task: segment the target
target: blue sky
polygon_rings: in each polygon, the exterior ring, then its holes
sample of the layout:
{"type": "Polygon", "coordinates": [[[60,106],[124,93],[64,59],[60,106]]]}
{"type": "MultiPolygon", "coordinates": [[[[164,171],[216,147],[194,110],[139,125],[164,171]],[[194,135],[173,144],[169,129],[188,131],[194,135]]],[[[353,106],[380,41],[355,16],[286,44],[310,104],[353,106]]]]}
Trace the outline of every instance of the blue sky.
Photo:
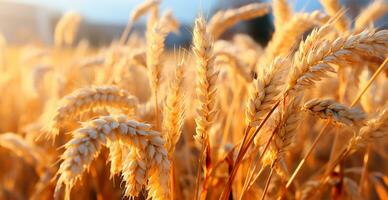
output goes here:
{"type": "MultiPolygon", "coordinates": [[[[77,11],[83,15],[88,21],[120,24],[125,24],[131,11],[133,10],[135,6],[142,2],[144,0],[18,0],[16,1],[40,5],[50,8],[52,8],[62,12],[69,10],[77,11]]],[[[205,15],[210,11],[213,6],[223,0],[163,0],[162,2],[161,9],[172,9],[173,13],[180,21],[187,22],[192,22],[199,11],[203,11],[205,15]]],[[[291,0],[295,10],[306,10],[308,11],[321,8],[317,0],[291,0]]]]}

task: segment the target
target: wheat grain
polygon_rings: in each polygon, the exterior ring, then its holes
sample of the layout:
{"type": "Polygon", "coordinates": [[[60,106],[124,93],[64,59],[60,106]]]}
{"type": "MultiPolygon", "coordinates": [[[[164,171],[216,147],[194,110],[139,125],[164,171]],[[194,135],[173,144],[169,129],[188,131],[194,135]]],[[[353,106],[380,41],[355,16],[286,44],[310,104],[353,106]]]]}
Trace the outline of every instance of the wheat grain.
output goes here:
{"type": "Polygon", "coordinates": [[[146,184],[148,167],[146,161],[143,159],[147,156],[145,156],[145,152],[143,152],[137,148],[131,148],[128,153],[125,157],[125,161],[122,167],[123,175],[123,180],[126,182],[125,195],[130,197],[134,197],[139,195],[139,194],[146,184]]]}
{"type": "Polygon", "coordinates": [[[122,168],[123,158],[127,153],[127,149],[125,145],[124,145],[119,142],[108,145],[110,146],[109,147],[109,161],[111,166],[110,169],[110,175],[111,179],[114,175],[120,174],[122,168]]]}

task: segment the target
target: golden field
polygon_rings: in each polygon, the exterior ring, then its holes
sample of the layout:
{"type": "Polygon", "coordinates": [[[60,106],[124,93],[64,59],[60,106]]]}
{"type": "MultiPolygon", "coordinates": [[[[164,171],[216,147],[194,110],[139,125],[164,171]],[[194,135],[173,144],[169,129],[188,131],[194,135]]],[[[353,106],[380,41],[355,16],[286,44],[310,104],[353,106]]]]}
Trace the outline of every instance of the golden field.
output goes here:
{"type": "Polygon", "coordinates": [[[337,0],[321,0],[324,11],[294,12],[286,0],[274,0],[269,3],[252,3],[236,8],[219,11],[207,20],[200,12],[193,24],[191,48],[166,49],[165,41],[168,34],[179,30],[179,21],[168,11],[160,10],[160,0],[146,0],[132,12],[125,31],[107,47],[93,48],[85,42],[76,42],[81,16],[73,12],[66,13],[55,26],[54,45],[9,45],[4,37],[0,38],[0,199],[202,199],[388,199],[388,80],[388,30],[374,26],[374,22],[387,13],[388,6],[385,1],[377,0],[362,10],[355,19],[350,19],[337,0]],[[221,34],[241,22],[269,14],[273,14],[275,31],[267,45],[261,45],[248,35],[239,33],[226,40],[221,34]],[[133,35],[132,27],[142,16],[147,16],[146,31],[133,35]]]}

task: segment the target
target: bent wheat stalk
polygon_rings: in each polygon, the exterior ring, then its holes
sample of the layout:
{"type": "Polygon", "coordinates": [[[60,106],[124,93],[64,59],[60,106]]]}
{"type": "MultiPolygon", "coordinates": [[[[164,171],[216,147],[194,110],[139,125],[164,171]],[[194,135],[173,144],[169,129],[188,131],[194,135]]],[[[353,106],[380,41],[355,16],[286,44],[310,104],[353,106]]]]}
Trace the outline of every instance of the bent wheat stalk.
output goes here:
{"type": "Polygon", "coordinates": [[[127,38],[131,30],[133,23],[137,21],[140,17],[144,15],[148,12],[153,8],[157,6],[161,3],[161,0],[146,0],[141,4],[136,7],[135,10],[133,10],[125,28],[120,38],[120,44],[123,45],[125,44],[128,38],[127,38]]]}
{"type": "Polygon", "coordinates": [[[355,108],[351,109],[330,99],[312,99],[303,105],[303,110],[306,110],[322,119],[330,119],[334,124],[358,127],[363,126],[366,116],[361,110],[355,108]]]}

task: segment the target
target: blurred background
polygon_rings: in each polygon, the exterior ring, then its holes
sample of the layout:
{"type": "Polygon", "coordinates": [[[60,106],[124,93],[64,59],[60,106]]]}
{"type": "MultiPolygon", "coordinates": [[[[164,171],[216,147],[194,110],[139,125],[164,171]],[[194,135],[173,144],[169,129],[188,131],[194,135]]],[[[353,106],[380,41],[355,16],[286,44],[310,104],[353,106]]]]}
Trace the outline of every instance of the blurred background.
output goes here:
{"type": "MultiPolygon", "coordinates": [[[[143,0],[0,0],[0,31],[6,39],[7,43],[16,44],[35,43],[49,45],[53,44],[53,34],[56,23],[65,11],[74,11],[78,13],[83,17],[77,39],[86,41],[93,46],[98,46],[109,45],[113,39],[118,39],[125,26],[130,13],[143,0]]],[[[161,10],[171,9],[174,15],[181,23],[180,34],[171,34],[167,39],[167,47],[186,45],[190,44],[191,32],[191,27],[195,17],[199,11],[203,13],[205,17],[209,19],[217,10],[233,7],[237,7],[250,2],[255,2],[252,0],[163,0],[161,6],[161,10]]],[[[237,27],[225,33],[224,37],[227,37],[237,31],[249,33],[260,43],[265,44],[270,37],[273,31],[272,20],[271,16],[265,16],[260,19],[253,20],[237,25],[237,27]]],[[[347,10],[347,15],[352,18],[357,15],[360,9],[368,5],[371,0],[341,0],[341,2],[347,10]]],[[[322,9],[318,0],[289,0],[293,6],[295,11],[309,11],[322,9]]],[[[145,24],[145,18],[134,26],[134,31],[140,31],[144,30],[145,24]]],[[[383,26],[388,19],[386,15],[376,25],[383,26]]]]}

